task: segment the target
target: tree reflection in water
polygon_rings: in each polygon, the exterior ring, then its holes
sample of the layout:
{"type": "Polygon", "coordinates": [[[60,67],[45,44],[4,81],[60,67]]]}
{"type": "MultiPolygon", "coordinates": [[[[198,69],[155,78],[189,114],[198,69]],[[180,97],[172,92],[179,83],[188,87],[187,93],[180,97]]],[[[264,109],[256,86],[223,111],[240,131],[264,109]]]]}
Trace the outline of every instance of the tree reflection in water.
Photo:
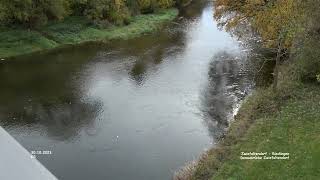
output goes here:
{"type": "Polygon", "coordinates": [[[204,90],[202,98],[202,110],[204,114],[204,121],[208,129],[210,134],[214,140],[220,138],[228,127],[230,122],[233,118],[233,115],[242,99],[249,93],[253,83],[249,70],[244,68],[245,58],[239,58],[235,55],[234,55],[224,51],[216,54],[213,58],[210,64],[208,74],[208,82],[204,90]]]}

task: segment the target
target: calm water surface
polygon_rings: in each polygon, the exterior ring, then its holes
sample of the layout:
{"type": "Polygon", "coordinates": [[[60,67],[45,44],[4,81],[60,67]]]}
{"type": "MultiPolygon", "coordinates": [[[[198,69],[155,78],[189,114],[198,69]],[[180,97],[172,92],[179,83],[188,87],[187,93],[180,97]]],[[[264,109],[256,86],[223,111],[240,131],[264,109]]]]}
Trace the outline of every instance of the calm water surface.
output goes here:
{"type": "Polygon", "coordinates": [[[199,155],[204,149],[212,146],[218,137],[228,125],[229,120],[238,103],[250,89],[250,80],[242,62],[244,58],[236,40],[232,39],[228,33],[218,30],[212,16],[212,8],[210,4],[197,1],[181,13],[181,18],[158,33],[127,41],[117,41],[107,45],[81,47],[43,55],[36,55],[15,60],[0,62],[0,124],[28,150],[51,150],[53,155],[38,155],[37,158],[54,174],[60,179],[65,180],[111,179],[116,180],[132,179],[137,180],[161,180],[170,179],[174,171],[199,155]]]}

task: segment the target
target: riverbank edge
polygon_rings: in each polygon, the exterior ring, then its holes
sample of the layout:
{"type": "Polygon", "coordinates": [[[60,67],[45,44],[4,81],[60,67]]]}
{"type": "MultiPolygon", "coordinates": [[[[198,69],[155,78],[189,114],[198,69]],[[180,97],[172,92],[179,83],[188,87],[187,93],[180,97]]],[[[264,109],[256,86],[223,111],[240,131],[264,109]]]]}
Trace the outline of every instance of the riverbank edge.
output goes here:
{"type": "MultiPolygon", "coordinates": [[[[173,179],[178,180],[231,179],[254,179],[258,177],[264,179],[294,178],[303,175],[311,179],[320,175],[320,172],[315,169],[317,168],[316,161],[320,162],[320,146],[315,146],[320,139],[316,132],[320,127],[320,93],[319,95],[320,83],[315,83],[287,82],[287,84],[280,87],[278,91],[274,92],[271,87],[257,89],[245,99],[229,128],[224,135],[216,145],[205,152],[196,160],[187,164],[187,165],[175,173],[173,179]],[[270,154],[273,152],[279,152],[290,153],[290,160],[283,160],[279,161],[275,160],[240,160],[241,152],[267,152],[270,154]]],[[[282,68],[286,68],[284,64],[282,68]]]]}
{"type": "Polygon", "coordinates": [[[179,11],[175,8],[170,8],[172,9],[161,10],[153,14],[139,15],[133,18],[131,24],[124,26],[101,29],[88,24],[88,21],[79,17],[72,17],[62,22],[53,23],[37,30],[13,29],[8,29],[0,31],[0,60],[16,58],[26,55],[30,55],[36,53],[45,53],[71,47],[73,47],[91,43],[99,44],[103,44],[117,40],[126,40],[157,32],[161,27],[177,18],[179,11]]]}

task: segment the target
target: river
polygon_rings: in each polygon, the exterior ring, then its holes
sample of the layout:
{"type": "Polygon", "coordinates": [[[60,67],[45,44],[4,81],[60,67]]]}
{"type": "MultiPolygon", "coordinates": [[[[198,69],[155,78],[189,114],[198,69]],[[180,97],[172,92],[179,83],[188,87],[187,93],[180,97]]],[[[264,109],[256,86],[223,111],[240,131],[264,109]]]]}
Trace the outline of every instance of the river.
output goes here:
{"type": "Polygon", "coordinates": [[[51,155],[37,155],[37,159],[41,162],[55,175],[62,180],[110,179],[115,180],[161,180],[170,179],[175,171],[189,161],[194,160],[207,148],[214,146],[218,138],[228,126],[229,122],[243,97],[251,90],[251,78],[245,67],[243,51],[238,42],[226,32],[219,30],[213,18],[212,4],[200,1],[196,1],[180,13],[180,17],[157,33],[126,41],[117,41],[102,45],[88,45],[44,54],[32,55],[0,63],[0,124],[29,151],[51,151],[51,155]]]}

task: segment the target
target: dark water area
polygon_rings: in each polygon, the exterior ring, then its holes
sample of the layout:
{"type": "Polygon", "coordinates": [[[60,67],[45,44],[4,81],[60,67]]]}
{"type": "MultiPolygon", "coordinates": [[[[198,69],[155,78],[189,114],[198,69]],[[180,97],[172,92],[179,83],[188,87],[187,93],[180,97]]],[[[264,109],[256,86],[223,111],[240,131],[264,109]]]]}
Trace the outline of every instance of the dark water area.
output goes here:
{"type": "Polygon", "coordinates": [[[47,54],[34,55],[0,63],[0,124],[29,151],[51,151],[52,155],[38,155],[37,159],[45,165],[54,175],[63,180],[111,179],[116,180],[132,179],[137,180],[148,179],[158,180],[171,179],[174,171],[189,161],[193,160],[207,148],[212,147],[228,126],[241,101],[249,93],[252,86],[252,76],[246,65],[247,56],[237,40],[233,38],[226,32],[219,30],[213,18],[212,4],[201,1],[196,1],[181,12],[179,18],[157,33],[126,41],[115,41],[106,45],[90,45],[47,54]]]}

